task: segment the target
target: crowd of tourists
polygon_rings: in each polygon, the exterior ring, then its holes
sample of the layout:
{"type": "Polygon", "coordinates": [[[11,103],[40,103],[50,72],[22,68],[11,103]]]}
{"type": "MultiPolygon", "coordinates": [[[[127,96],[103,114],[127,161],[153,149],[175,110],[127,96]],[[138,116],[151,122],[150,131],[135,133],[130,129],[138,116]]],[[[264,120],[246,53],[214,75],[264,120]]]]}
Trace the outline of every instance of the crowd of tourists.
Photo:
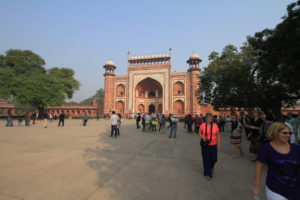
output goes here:
{"type": "MultiPolygon", "coordinates": [[[[187,115],[182,119],[186,132],[191,134],[196,133],[199,137],[200,142],[203,166],[203,175],[208,180],[212,179],[214,175],[214,169],[218,159],[218,151],[221,150],[221,139],[220,132],[224,132],[227,127],[228,136],[232,147],[232,157],[236,159],[238,152],[243,158],[244,154],[241,144],[244,137],[249,143],[249,151],[251,154],[251,160],[256,162],[254,181],[251,191],[253,198],[259,199],[259,195],[261,194],[260,187],[263,171],[267,170],[265,194],[268,200],[300,200],[300,115],[293,114],[283,115],[276,118],[272,115],[265,115],[259,112],[255,112],[248,114],[241,112],[239,115],[234,113],[230,116],[214,116],[208,112],[206,115],[187,115]]],[[[134,116],[136,123],[136,129],[140,129],[143,132],[159,132],[164,133],[169,130],[169,138],[176,138],[179,124],[179,120],[175,114],[170,114],[166,116],[162,114],[146,113],[142,114],[138,113],[134,116]]],[[[40,116],[36,113],[27,113],[17,120],[20,126],[24,120],[26,125],[34,124],[36,119],[43,119],[45,129],[48,125],[48,121],[59,120],[58,126],[64,126],[65,113],[61,113],[57,118],[53,115],[45,113],[40,116]]],[[[110,136],[116,138],[120,135],[120,131],[122,120],[122,116],[112,111],[111,115],[106,117],[110,120],[111,127],[110,136]]],[[[88,119],[88,113],[82,114],[82,125],[86,127],[88,119]]],[[[13,126],[13,119],[9,116],[6,126],[13,126]]]]}
{"type": "MultiPolygon", "coordinates": [[[[282,115],[276,121],[274,116],[263,115],[261,112],[254,112],[248,115],[242,112],[238,115],[233,113],[230,117],[226,116],[214,116],[208,112],[205,116],[197,114],[194,118],[190,115],[185,116],[184,120],[184,128],[186,128],[188,133],[197,133],[200,138],[203,166],[203,175],[208,180],[212,179],[214,174],[214,168],[218,159],[218,150],[221,150],[221,141],[220,132],[225,132],[225,123],[230,122],[227,127],[230,129],[230,142],[232,146],[232,157],[236,158],[238,151],[242,157],[244,154],[241,145],[243,137],[249,140],[249,150],[251,154],[251,160],[256,162],[255,176],[251,195],[255,199],[259,199],[260,189],[260,185],[263,169],[267,169],[266,184],[266,193],[267,200],[300,200],[300,120],[298,115],[294,114],[282,115]]],[[[176,137],[178,118],[171,114],[167,117],[163,115],[147,114],[137,114],[136,119],[136,128],[141,129],[140,122],[142,122],[142,131],[155,131],[158,126],[160,131],[166,127],[171,129],[169,137],[176,137]]]]}
{"type": "MultiPolygon", "coordinates": [[[[49,127],[49,123],[51,123],[58,120],[58,127],[64,127],[65,121],[65,120],[67,117],[64,112],[63,112],[58,115],[57,115],[53,113],[49,113],[45,112],[40,114],[36,112],[25,112],[27,113],[23,113],[21,116],[17,117],[17,126],[22,126],[24,120],[24,125],[26,126],[35,125],[37,120],[42,120],[43,122],[43,128],[45,128],[49,127]]],[[[13,127],[14,125],[14,119],[12,115],[9,115],[5,126],[8,127],[13,127]]],[[[88,121],[89,117],[87,112],[84,112],[81,117],[83,126],[86,126],[88,121]]],[[[99,119],[99,116],[96,118],[99,119]]]]}
{"type": "Polygon", "coordinates": [[[165,114],[160,114],[150,113],[152,114],[146,113],[142,114],[138,113],[135,117],[136,121],[136,129],[140,129],[142,124],[142,131],[145,132],[154,132],[158,131],[159,132],[164,133],[169,129],[170,131],[169,138],[176,138],[177,130],[177,125],[179,121],[179,120],[175,114],[170,114],[167,116],[163,115],[165,114]]]}

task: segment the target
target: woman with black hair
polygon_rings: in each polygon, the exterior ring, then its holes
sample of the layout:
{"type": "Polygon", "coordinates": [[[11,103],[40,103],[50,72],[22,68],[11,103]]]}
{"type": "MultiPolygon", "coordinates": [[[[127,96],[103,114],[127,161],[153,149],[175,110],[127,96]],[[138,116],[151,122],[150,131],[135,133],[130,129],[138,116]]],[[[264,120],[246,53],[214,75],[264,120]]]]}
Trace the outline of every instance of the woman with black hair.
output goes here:
{"type": "Polygon", "coordinates": [[[211,113],[207,113],[206,116],[206,123],[202,123],[200,127],[199,134],[200,139],[201,137],[200,145],[201,143],[202,157],[204,168],[204,175],[207,180],[210,180],[212,177],[212,172],[217,161],[217,150],[221,150],[221,139],[219,133],[219,129],[216,123],[213,122],[213,117],[211,113]]]}

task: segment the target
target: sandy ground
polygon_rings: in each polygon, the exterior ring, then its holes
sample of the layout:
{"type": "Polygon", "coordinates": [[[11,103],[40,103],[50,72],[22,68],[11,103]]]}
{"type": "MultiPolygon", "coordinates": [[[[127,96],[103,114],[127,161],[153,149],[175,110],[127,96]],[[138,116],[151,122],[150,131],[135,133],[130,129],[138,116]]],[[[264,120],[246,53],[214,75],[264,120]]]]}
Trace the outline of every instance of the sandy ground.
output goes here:
{"type": "Polygon", "coordinates": [[[158,133],[145,133],[135,128],[135,121],[124,120],[121,129],[121,136],[117,138],[110,138],[110,126],[108,121],[102,120],[89,120],[86,127],[81,125],[81,120],[65,120],[65,127],[57,127],[58,121],[51,122],[47,129],[42,128],[42,120],[33,126],[27,127],[21,126],[5,127],[5,121],[0,121],[0,200],[84,200],[199,200],[250,200],[250,191],[252,183],[255,163],[249,160],[248,147],[248,142],[244,140],[243,147],[245,152],[245,157],[232,158],[228,132],[223,133],[222,150],[218,155],[219,159],[215,171],[215,177],[208,182],[203,176],[203,170],[198,136],[186,133],[183,124],[179,124],[178,135],[176,139],[168,139],[168,132],[158,133]]]}

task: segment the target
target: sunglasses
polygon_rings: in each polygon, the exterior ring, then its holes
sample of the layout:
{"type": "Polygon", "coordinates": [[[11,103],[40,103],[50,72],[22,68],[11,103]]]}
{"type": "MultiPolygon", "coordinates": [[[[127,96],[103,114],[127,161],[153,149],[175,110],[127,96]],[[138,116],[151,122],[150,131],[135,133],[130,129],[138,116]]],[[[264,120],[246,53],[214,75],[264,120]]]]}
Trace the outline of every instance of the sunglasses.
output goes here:
{"type": "Polygon", "coordinates": [[[286,131],[282,131],[284,132],[279,132],[285,135],[290,134],[288,135],[292,135],[292,132],[286,131]]]}

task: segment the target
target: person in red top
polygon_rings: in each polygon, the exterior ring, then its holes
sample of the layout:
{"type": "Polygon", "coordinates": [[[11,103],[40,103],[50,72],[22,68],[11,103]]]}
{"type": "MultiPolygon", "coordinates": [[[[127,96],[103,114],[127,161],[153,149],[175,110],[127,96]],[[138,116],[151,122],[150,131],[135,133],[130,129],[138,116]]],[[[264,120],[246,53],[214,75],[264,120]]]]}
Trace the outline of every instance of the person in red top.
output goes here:
{"type": "Polygon", "coordinates": [[[207,113],[206,116],[206,122],[201,124],[200,126],[199,135],[201,139],[205,141],[209,141],[207,145],[201,146],[202,152],[202,157],[204,168],[204,175],[207,180],[210,180],[212,177],[212,172],[217,161],[217,150],[221,150],[221,139],[219,133],[219,129],[216,123],[213,122],[213,117],[211,113],[207,113]]]}

